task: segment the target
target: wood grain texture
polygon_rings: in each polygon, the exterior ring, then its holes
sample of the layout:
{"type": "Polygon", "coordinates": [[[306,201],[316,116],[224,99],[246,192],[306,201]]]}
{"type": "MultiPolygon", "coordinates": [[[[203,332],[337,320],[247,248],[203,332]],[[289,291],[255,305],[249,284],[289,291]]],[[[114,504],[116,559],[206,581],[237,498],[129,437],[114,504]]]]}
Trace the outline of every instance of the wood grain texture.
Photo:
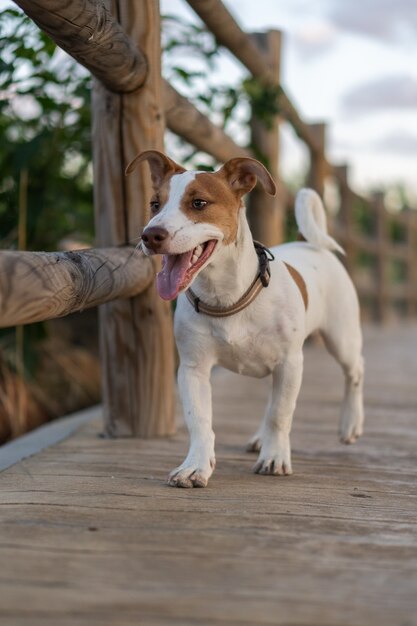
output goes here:
{"type": "Polygon", "coordinates": [[[0,251],[0,327],[4,327],[30,323],[54,318],[95,306],[116,298],[128,298],[139,294],[147,288],[153,280],[155,269],[151,260],[140,252],[130,247],[124,248],[92,249],[73,252],[56,252],[52,253],[36,252],[0,251]]]}
{"type": "Polygon", "coordinates": [[[222,163],[232,158],[238,157],[253,156],[250,151],[237,144],[219,127],[214,124],[189,101],[175,90],[168,82],[164,80],[163,87],[163,101],[167,125],[169,129],[199,149],[208,153],[218,161],[222,163]]]}
{"type": "MultiPolygon", "coordinates": [[[[263,120],[258,119],[253,112],[250,120],[251,134],[251,141],[255,154],[261,157],[271,174],[277,185],[277,196],[269,196],[261,186],[257,185],[250,195],[248,207],[248,216],[250,225],[254,238],[269,247],[283,242],[283,235],[285,200],[285,195],[279,180],[279,117],[275,116],[267,126],[263,120]]],[[[275,29],[264,33],[253,33],[252,37],[258,47],[263,53],[265,60],[274,76],[276,86],[280,85],[281,33],[275,29]]]]}
{"type": "Polygon", "coordinates": [[[143,85],[147,76],[147,62],[144,54],[126,35],[123,29],[114,19],[101,0],[16,0],[16,2],[32,20],[60,46],[106,85],[110,90],[124,92],[133,91],[143,85]]]}
{"type": "Polygon", "coordinates": [[[417,392],[415,382],[417,363],[417,326],[385,329],[368,328],[365,334],[366,388],[366,435],[354,446],[342,446],[337,439],[337,421],[344,380],[335,364],[320,346],[305,349],[305,373],[292,433],[294,475],[286,478],[258,476],[250,471],[256,457],[242,451],[246,441],[255,431],[265,406],[269,383],[246,378],[221,371],[214,375],[214,405],[217,457],[216,471],[207,489],[181,490],[165,486],[166,473],[183,459],[188,441],[183,427],[174,438],[155,441],[98,439],[99,422],[81,430],[76,436],[0,473],[0,626],[130,626],[134,625],[313,626],[415,626],[417,613],[416,428],[417,392]]]}
{"type": "MultiPolygon", "coordinates": [[[[127,178],[124,173],[126,165],[140,150],[153,149],[163,150],[164,117],[162,107],[162,87],[160,74],[159,5],[156,0],[131,3],[116,0],[108,5],[126,32],[145,53],[149,61],[150,70],[146,85],[136,93],[121,95],[113,93],[97,82],[93,92],[93,157],[95,184],[96,234],[99,245],[119,245],[132,241],[137,241],[148,218],[148,205],[151,194],[150,177],[145,163],[127,178]]],[[[107,434],[114,436],[136,436],[147,437],[172,433],[174,428],[173,409],[174,349],[170,306],[160,299],[153,285],[138,298],[110,303],[100,308],[100,338],[102,359],[104,407],[107,434]]]]}

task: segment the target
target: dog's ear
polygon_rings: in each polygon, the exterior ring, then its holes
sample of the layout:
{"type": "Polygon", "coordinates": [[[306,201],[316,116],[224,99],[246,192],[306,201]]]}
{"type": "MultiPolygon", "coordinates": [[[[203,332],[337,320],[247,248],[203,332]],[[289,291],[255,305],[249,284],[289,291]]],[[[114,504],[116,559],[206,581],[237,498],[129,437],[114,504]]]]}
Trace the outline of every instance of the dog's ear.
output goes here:
{"type": "Polygon", "coordinates": [[[175,173],[181,173],[186,171],[186,170],[161,152],[154,150],[148,150],[140,153],[130,162],[126,168],[125,173],[127,175],[131,173],[140,162],[147,161],[150,167],[151,177],[154,188],[158,188],[166,177],[175,173]]]}
{"type": "Polygon", "coordinates": [[[255,187],[257,180],[261,183],[267,193],[273,196],[276,196],[276,186],[270,174],[263,164],[256,160],[251,158],[235,158],[226,162],[220,171],[225,175],[230,185],[233,190],[241,193],[242,195],[247,193],[255,187]]]}

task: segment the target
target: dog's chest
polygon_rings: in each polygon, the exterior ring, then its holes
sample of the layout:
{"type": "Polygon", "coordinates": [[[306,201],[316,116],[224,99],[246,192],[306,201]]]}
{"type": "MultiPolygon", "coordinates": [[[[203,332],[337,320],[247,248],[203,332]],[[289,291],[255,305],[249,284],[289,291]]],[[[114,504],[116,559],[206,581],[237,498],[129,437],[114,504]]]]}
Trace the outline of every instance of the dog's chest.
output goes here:
{"type": "Polygon", "coordinates": [[[237,323],[222,323],[211,324],[211,337],[214,344],[218,362],[222,366],[237,373],[257,377],[269,375],[283,356],[283,349],[280,339],[280,328],[276,325],[268,325],[261,328],[257,325],[253,324],[246,325],[237,323]]]}

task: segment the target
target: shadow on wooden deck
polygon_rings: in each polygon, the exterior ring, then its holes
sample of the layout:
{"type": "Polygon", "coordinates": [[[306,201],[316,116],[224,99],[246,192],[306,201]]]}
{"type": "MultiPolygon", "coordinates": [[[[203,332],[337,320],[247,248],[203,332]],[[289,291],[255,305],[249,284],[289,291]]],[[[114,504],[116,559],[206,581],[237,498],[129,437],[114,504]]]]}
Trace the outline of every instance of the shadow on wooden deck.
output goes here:
{"type": "Polygon", "coordinates": [[[164,480],[169,470],[182,461],[187,446],[184,428],[171,440],[107,440],[98,437],[101,422],[95,417],[64,441],[12,466],[0,475],[0,624],[10,626],[209,624],[281,624],[321,626],[352,625],[417,625],[417,491],[416,487],[417,413],[417,326],[386,329],[368,328],[366,335],[366,434],[356,446],[343,446],[337,442],[337,416],[343,388],[341,373],[321,347],[307,347],[304,382],[296,413],[292,438],[294,476],[286,478],[257,476],[250,473],[255,457],[243,452],[245,441],[254,431],[266,401],[267,381],[256,381],[221,372],[215,376],[215,422],[218,468],[207,489],[181,490],[166,487],[164,480]]]}

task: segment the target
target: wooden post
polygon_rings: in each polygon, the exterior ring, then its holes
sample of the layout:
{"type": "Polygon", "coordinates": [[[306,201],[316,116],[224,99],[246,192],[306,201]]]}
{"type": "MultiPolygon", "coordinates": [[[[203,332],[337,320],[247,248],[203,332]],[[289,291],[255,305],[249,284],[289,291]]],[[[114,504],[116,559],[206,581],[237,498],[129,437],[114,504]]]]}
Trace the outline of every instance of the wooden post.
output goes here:
{"type": "MultiPolygon", "coordinates": [[[[93,92],[93,137],[97,245],[106,246],[137,242],[148,216],[147,209],[151,194],[149,173],[146,164],[129,177],[125,177],[124,170],[129,161],[139,152],[146,149],[163,149],[164,121],[162,99],[159,2],[155,0],[143,0],[139,2],[125,2],[121,0],[108,0],[113,14],[133,41],[144,53],[148,61],[148,76],[144,87],[133,93],[122,95],[109,92],[102,84],[96,82],[93,92]]],[[[100,307],[100,338],[103,374],[103,397],[106,431],[113,436],[136,436],[147,437],[170,434],[174,431],[173,407],[174,357],[171,313],[170,306],[160,299],[153,284],[144,294],[129,300],[119,300],[100,307]]]]}
{"type": "Polygon", "coordinates": [[[407,239],[407,305],[406,303],[407,316],[414,319],[417,312],[417,220],[415,211],[411,210],[407,210],[407,231],[406,235],[407,239]]]}
{"type": "Polygon", "coordinates": [[[377,243],[376,266],[376,282],[377,286],[376,305],[376,317],[379,322],[383,323],[388,318],[388,304],[389,268],[388,264],[389,260],[388,253],[389,248],[388,233],[388,227],[387,214],[384,203],[384,195],[382,192],[374,193],[374,204],[376,220],[376,233],[377,243]]]}
{"type": "Polygon", "coordinates": [[[345,250],[346,254],[343,260],[348,271],[353,280],[354,276],[356,248],[354,238],[353,213],[353,193],[349,186],[348,177],[348,165],[341,165],[336,168],[338,173],[337,180],[340,196],[340,204],[339,221],[343,239],[342,244],[345,250]]]}
{"type": "MultiPolygon", "coordinates": [[[[254,238],[269,246],[278,244],[283,241],[283,229],[285,205],[285,196],[279,184],[279,117],[277,116],[271,122],[271,126],[267,127],[263,121],[252,115],[251,122],[251,136],[255,156],[263,160],[277,184],[277,193],[275,197],[269,196],[259,185],[250,193],[248,208],[248,218],[254,238]]],[[[252,38],[263,53],[274,77],[274,81],[277,86],[280,82],[281,31],[271,30],[266,32],[252,34],[252,38]]]]}
{"type": "Polygon", "coordinates": [[[314,151],[310,150],[311,165],[308,180],[308,186],[316,190],[319,195],[323,198],[327,164],[326,163],[325,153],[326,143],[326,124],[324,123],[309,124],[311,132],[315,139],[317,150],[314,151]]]}

